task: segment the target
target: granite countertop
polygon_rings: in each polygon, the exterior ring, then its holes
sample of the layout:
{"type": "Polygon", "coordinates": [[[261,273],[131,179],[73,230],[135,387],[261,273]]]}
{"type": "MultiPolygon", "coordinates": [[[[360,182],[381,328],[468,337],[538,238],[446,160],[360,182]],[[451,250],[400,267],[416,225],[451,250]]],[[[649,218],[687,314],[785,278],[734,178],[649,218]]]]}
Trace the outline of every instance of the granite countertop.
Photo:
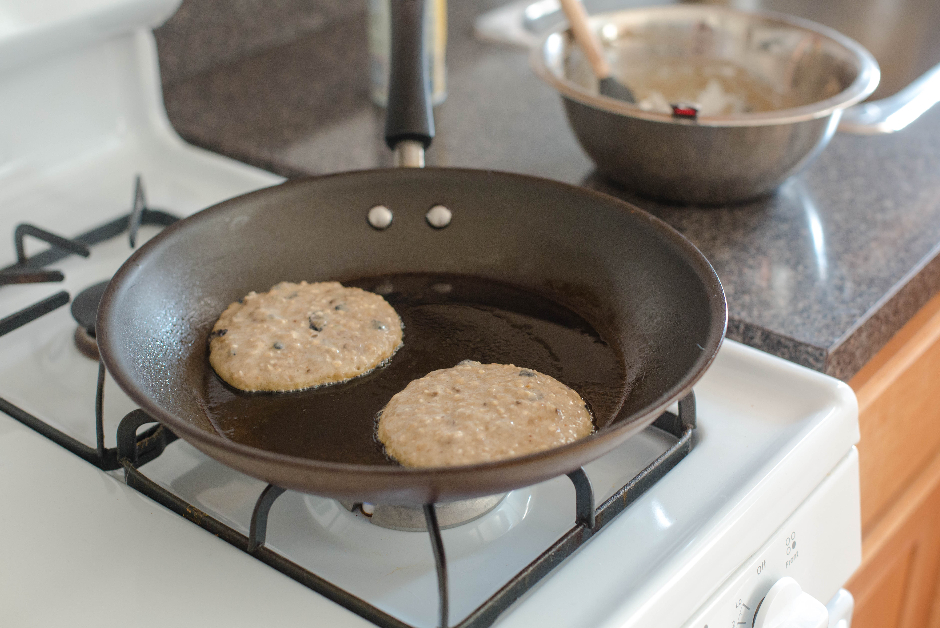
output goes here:
{"type": "MultiPolygon", "coordinates": [[[[429,164],[494,169],[525,173],[592,187],[628,200],[666,220],[696,244],[714,266],[726,290],[730,312],[729,337],[847,381],[940,287],[940,107],[935,107],[900,133],[872,136],[837,135],[814,163],[768,199],[727,208],[674,207],[645,200],[613,187],[600,178],[570,132],[558,96],[531,73],[525,51],[483,42],[472,37],[473,17],[500,2],[462,0],[449,6],[448,98],[436,111],[437,137],[428,154],[429,164]]],[[[178,14],[157,31],[166,103],[171,123],[187,141],[289,177],[391,165],[382,137],[384,112],[369,101],[366,3],[337,0],[270,0],[262,13],[248,0],[186,0],[178,14]]]]}

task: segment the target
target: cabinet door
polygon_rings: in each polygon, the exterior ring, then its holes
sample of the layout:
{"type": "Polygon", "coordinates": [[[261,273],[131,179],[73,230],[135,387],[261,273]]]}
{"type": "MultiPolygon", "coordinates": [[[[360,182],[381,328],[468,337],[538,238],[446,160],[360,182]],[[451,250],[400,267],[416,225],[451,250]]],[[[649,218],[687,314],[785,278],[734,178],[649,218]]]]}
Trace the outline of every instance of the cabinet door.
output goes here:
{"type": "Polygon", "coordinates": [[[905,495],[885,520],[863,540],[863,564],[846,586],[856,598],[856,607],[852,624],[853,628],[940,628],[940,606],[937,602],[940,591],[940,481],[940,457],[938,457],[905,495]]]}
{"type": "Polygon", "coordinates": [[[863,563],[846,587],[857,597],[853,628],[940,628],[940,462],[940,295],[928,303],[850,383],[857,394],[859,402],[861,440],[859,444],[863,542],[863,563]]]}

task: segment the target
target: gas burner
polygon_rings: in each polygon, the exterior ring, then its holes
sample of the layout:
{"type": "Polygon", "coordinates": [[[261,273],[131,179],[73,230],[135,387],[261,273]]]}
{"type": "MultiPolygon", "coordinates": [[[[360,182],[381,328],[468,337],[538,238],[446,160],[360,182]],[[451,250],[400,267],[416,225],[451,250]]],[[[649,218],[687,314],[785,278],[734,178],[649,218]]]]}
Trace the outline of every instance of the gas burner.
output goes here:
{"type": "MultiPolygon", "coordinates": [[[[427,532],[427,526],[423,506],[384,505],[365,503],[353,503],[340,502],[347,510],[365,515],[372,524],[393,530],[427,532]]],[[[505,499],[506,493],[496,495],[436,504],[436,509],[441,530],[453,528],[473,521],[485,515],[497,507],[505,499]]]]}
{"type": "Polygon", "coordinates": [[[95,327],[98,308],[102,296],[110,281],[104,281],[86,288],[76,295],[71,304],[71,314],[78,324],[74,336],[75,343],[82,354],[91,359],[99,360],[99,353],[96,340],[95,327]]]}

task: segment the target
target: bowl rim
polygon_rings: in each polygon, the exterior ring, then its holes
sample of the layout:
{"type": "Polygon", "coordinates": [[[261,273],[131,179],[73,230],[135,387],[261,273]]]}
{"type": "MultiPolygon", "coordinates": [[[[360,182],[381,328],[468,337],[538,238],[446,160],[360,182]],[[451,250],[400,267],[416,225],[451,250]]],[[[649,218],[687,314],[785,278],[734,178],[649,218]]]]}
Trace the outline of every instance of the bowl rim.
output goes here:
{"type": "Polygon", "coordinates": [[[701,18],[722,14],[780,24],[813,32],[840,46],[858,61],[859,71],[854,81],[839,93],[826,99],[797,107],[761,112],[714,116],[701,116],[696,119],[680,119],[669,114],[644,110],[634,104],[587,91],[575,83],[560,77],[547,66],[545,52],[550,40],[571,34],[566,21],[546,32],[531,50],[530,63],[535,73],[564,97],[603,111],[628,117],[656,122],[698,126],[739,127],[789,124],[822,118],[860,102],[874,92],[880,80],[880,67],[872,54],[858,42],[831,28],[804,18],[771,11],[745,11],[714,5],[667,5],[622,10],[597,14],[588,19],[593,26],[642,14],[666,14],[672,17],[701,18]]]}

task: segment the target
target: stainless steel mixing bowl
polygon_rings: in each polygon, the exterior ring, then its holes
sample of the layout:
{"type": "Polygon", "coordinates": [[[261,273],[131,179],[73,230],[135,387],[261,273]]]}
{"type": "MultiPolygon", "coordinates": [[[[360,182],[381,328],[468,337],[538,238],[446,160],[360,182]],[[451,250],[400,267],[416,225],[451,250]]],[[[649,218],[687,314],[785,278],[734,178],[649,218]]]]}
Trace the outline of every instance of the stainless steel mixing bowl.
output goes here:
{"type": "Polygon", "coordinates": [[[643,195],[678,203],[723,204],[751,199],[769,193],[818,155],[834,133],[843,110],[873,93],[881,75],[876,61],[862,46],[835,31],[806,20],[770,13],[747,13],[716,6],[680,5],[627,10],[591,17],[591,26],[597,30],[616,76],[637,94],[638,105],[598,95],[597,81],[569,32],[562,26],[547,35],[533,51],[532,64],[537,74],[561,94],[569,121],[581,145],[603,175],[643,195]],[[720,95],[711,114],[702,106],[695,118],[688,117],[689,94],[703,96],[702,90],[720,95]],[[642,109],[652,102],[666,107],[663,111],[642,109]]]}

